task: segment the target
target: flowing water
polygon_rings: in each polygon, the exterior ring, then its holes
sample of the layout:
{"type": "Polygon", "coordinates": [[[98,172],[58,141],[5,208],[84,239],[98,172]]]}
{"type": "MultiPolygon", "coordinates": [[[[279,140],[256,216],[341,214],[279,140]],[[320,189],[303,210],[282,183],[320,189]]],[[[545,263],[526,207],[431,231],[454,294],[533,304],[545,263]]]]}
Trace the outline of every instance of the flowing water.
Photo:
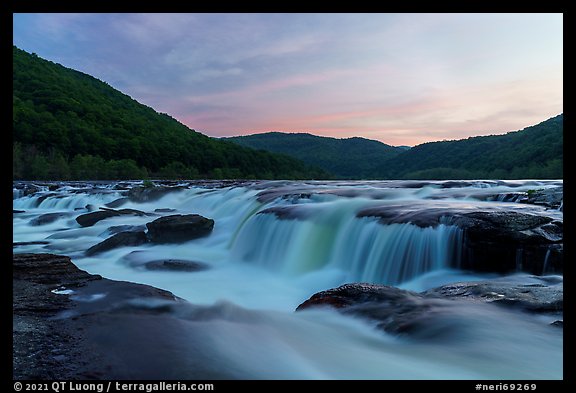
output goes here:
{"type": "MultiPolygon", "coordinates": [[[[460,306],[458,313],[430,327],[430,334],[449,325],[458,327],[458,333],[440,340],[391,335],[375,328],[371,322],[323,309],[294,312],[295,308],[314,293],[349,282],[367,282],[393,285],[416,291],[421,291],[451,282],[489,279],[497,275],[472,273],[461,270],[463,231],[447,221],[435,226],[419,226],[404,222],[385,225],[375,217],[358,217],[359,212],[370,208],[392,206],[471,209],[486,207],[522,211],[536,207],[518,203],[525,191],[562,185],[562,181],[362,182],[276,182],[247,183],[225,187],[203,184],[167,194],[157,201],[142,203],[128,202],[120,207],[148,212],[168,208],[176,211],[157,215],[196,213],[215,220],[214,230],[209,236],[178,244],[147,244],[136,247],[124,247],[88,257],[83,254],[85,250],[110,236],[109,227],[124,225],[144,225],[157,217],[128,215],[109,218],[84,229],[74,220],[89,204],[97,208],[124,196],[112,183],[69,183],[55,192],[45,190],[25,197],[21,190],[14,190],[13,209],[25,211],[13,215],[13,242],[49,242],[17,246],[14,252],[47,252],[68,255],[81,269],[112,279],[142,283],[165,289],[207,310],[211,317],[201,321],[188,319],[197,346],[204,345],[208,367],[227,369],[234,378],[366,379],[562,379],[562,330],[550,327],[545,318],[483,304],[460,306]],[[144,262],[158,259],[183,259],[206,263],[210,269],[196,272],[152,271],[142,268],[144,262]],[[31,225],[30,221],[44,213],[63,213],[57,220],[44,225],[31,225]]],[[[562,219],[562,212],[539,208],[541,213],[562,219]]],[[[527,278],[526,274],[518,272],[516,277],[527,278]]]]}

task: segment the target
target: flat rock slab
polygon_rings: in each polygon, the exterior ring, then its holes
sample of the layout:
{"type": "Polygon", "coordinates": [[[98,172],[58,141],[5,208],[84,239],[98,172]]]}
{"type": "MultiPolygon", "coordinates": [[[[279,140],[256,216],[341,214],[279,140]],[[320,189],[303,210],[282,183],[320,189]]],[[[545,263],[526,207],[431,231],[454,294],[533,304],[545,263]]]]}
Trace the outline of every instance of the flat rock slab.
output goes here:
{"type": "MultiPolygon", "coordinates": [[[[144,285],[105,279],[88,273],[77,268],[68,257],[49,254],[13,254],[13,261],[13,376],[15,380],[91,380],[130,379],[144,380],[187,379],[230,379],[232,374],[206,365],[211,360],[198,345],[202,338],[195,338],[194,326],[178,317],[170,310],[180,307],[194,309],[192,305],[163,290],[144,285]]],[[[188,310],[182,314],[192,314],[188,310]]]]}

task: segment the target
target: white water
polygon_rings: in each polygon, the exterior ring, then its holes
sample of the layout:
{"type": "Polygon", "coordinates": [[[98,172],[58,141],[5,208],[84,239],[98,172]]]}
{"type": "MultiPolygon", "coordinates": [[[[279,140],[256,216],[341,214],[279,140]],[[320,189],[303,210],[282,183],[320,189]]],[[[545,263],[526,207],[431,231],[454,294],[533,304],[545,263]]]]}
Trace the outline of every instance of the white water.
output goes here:
{"type": "Polygon", "coordinates": [[[509,379],[562,379],[562,332],[529,315],[502,310],[486,305],[463,306],[458,318],[461,334],[448,341],[420,340],[393,336],[374,329],[370,323],[328,310],[312,310],[294,313],[295,308],[314,293],[348,282],[362,281],[394,285],[419,291],[450,282],[490,278],[456,270],[461,256],[461,230],[449,225],[422,228],[411,224],[382,225],[373,217],[356,218],[356,213],[365,208],[389,204],[438,203],[467,206],[472,202],[514,209],[527,208],[522,205],[490,199],[486,196],[555,186],[562,183],[526,181],[507,184],[492,182],[468,182],[460,187],[442,188],[442,182],[404,189],[402,182],[304,183],[268,182],[256,186],[215,189],[193,188],[169,194],[157,201],[145,203],[127,203],[121,207],[151,212],[158,208],[171,208],[177,211],[161,215],[197,213],[216,220],[211,236],[176,245],[147,245],[121,248],[91,257],[84,257],[83,250],[105,239],[108,227],[118,225],[143,225],[156,217],[119,216],[101,221],[92,227],[82,228],[73,219],[88,210],[74,210],[90,204],[96,208],[123,196],[106,185],[100,193],[71,193],[73,186],[58,192],[60,197],[48,197],[36,207],[39,195],[24,197],[14,191],[13,209],[26,211],[13,216],[14,242],[49,241],[48,245],[32,245],[15,248],[15,252],[49,252],[69,255],[80,268],[112,279],[139,282],[166,289],[194,304],[206,307],[214,317],[202,323],[191,321],[196,339],[205,338],[216,367],[229,368],[237,378],[256,378],[509,379]],[[145,261],[168,258],[192,260],[207,263],[211,269],[194,273],[147,271],[138,266],[145,261]],[[29,226],[30,219],[49,212],[66,212],[71,214],[45,226],[29,226]],[[288,219],[279,219],[275,214],[258,214],[269,208],[287,208],[296,213],[288,219]],[[279,196],[260,202],[257,197],[261,191],[279,191],[279,196]]]}

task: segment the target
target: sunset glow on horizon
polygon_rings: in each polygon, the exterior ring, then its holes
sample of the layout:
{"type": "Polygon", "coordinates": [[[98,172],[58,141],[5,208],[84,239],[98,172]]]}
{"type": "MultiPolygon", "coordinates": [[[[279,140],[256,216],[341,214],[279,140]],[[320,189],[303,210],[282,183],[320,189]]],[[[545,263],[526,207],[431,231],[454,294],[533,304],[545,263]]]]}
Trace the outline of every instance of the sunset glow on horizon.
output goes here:
{"type": "Polygon", "coordinates": [[[170,115],[195,130],[214,137],[231,136],[274,131],[308,133],[339,138],[358,136],[397,146],[516,131],[563,113],[563,15],[530,13],[508,14],[64,14],[35,14],[14,14],[13,43],[19,48],[49,60],[94,76],[142,103],[170,115]]]}

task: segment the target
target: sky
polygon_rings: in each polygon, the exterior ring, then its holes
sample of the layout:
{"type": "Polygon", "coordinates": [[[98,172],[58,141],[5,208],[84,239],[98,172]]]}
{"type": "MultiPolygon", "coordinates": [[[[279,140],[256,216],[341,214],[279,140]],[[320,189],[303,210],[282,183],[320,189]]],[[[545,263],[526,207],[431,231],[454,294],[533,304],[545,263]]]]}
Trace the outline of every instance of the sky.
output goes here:
{"type": "Polygon", "coordinates": [[[13,15],[13,43],[19,48],[95,77],[159,112],[167,113],[195,130],[214,137],[242,135],[272,131],[303,132],[339,138],[358,136],[378,140],[391,145],[413,145],[433,141],[459,139],[480,135],[500,134],[533,125],[563,112],[563,15],[558,13],[458,14],[172,14],[76,14],[38,13],[13,15]]]}

